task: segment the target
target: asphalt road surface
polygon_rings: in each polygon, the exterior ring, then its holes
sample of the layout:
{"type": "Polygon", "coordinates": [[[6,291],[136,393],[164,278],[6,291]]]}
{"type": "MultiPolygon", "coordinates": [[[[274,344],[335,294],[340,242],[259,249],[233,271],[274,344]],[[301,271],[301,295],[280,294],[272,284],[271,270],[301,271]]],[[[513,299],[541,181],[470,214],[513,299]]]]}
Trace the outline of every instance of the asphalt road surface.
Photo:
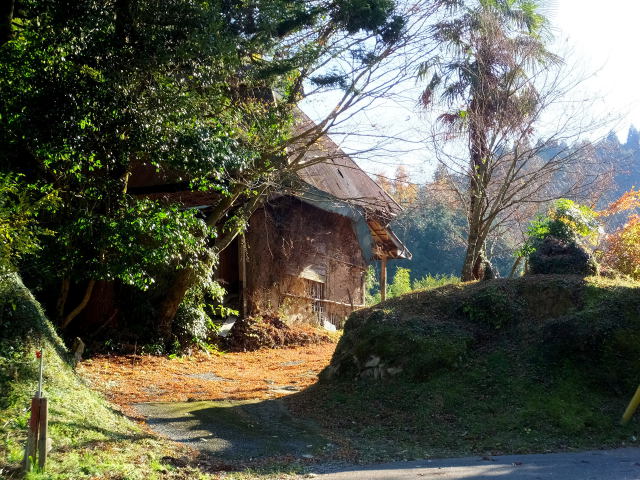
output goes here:
{"type": "Polygon", "coordinates": [[[640,448],[626,448],[613,450],[593,451],[577,453],[565,453],[499,456],[401,462],[362,467],[347,467],[331,472],[322,472],[310,473],[300,478],[313,478],[319,480],[446,480],[454,479],[475,480],[532,480],[541,479],[576,480],[640,480],[640,448]]]}

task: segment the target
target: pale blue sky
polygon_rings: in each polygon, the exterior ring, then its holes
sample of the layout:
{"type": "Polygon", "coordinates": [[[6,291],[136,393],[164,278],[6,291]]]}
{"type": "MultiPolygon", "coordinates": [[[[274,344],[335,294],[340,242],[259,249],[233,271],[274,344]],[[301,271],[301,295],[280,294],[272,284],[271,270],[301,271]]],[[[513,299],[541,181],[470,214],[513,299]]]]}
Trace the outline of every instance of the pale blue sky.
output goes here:
{"type": "Polygon", "coordinates": [[[636,0],[609,0],[605,2],[592,0],[556,0],[548,13],[551,21],[555,28],[554,33],[559,44],[569,44],[575,51],[573,60],[584,65],[586,71],[596,72],[594,78],[588,82],[588,87],[603,96],[602,107],[604,112],[616,112],[625,117],[619,120],[618,128],[625,140],[629,122],[640,127],[640,3],[636,0]]]}
{"type": "MultiPolygon", "coordinates": [[[[597,119],[612,118],[605,128],[596,133],[590,132],[589,137],[604,136],[609,129],[616,130],[621,140],[625,141],[628,128],[631,123],[640,127],[640,0],[610,0],[606,2],[591,0],[548,0],[543,12],[550,20],[555,41],[551,49],[566,57],[567,69],[575,73],[576,78],[584,78],[574,95],[590,100],[577,110],[597,119]]],[[[402,85],[405,101],[400,104],[396,101],[380,101],[366,112],[355,117],[352,130],[373,128],[381,132],[402,135],[414,139],[421,138],[426,119],[420,115],[417,100],[420,90],[412,80],[402,85]]],[[[391,175],[398,164],[408,166],[416,181],[422,181],[429,177],[435,166],[427,147],[423,150],[414,144],[407,147],[412,151],[400,152],[403,147],[398,146],[398,153],[390,152],[369,160],[356,157],[363,168],[370,173],[379,172],[391,175]]],[[[317,119],[335,104],[336,95],[327,95],[303,102],[303,109],[317,119]]],[[[350,138],[333,138],[349,152],[368,148],[374,140],[354,136],[350,138]]]]}

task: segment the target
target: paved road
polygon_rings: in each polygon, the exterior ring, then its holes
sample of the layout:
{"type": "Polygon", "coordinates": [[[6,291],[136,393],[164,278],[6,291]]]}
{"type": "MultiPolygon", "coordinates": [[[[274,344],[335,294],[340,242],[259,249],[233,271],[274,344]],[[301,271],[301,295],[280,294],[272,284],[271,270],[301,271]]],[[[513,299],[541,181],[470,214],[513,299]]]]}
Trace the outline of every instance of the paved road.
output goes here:
{"type": "Polygon", "coordinates": [[[534,480],[538,479],[579,480],[640,480],[640,448],[626,448],[614,450],[573,453],[541,454],[535,455],[518,455],[449,459],[392,463],[366,467],[351,467],[328,473],[312,473],[300,478],[312,478],[319,480],[447,480],[455,479],[474,480],[534,480]]]}

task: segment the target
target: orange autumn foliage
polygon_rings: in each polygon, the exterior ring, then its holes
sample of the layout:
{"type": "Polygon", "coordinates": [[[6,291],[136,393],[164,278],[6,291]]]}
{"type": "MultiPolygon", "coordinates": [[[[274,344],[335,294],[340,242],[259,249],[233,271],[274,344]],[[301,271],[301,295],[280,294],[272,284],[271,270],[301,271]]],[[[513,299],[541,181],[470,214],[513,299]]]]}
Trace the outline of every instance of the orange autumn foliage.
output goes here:
{"type": "Polygon", "coordinates": [[[640,215],[633,214],[625,225],[607,237],[607,247],[605,251],[603,260],[606,265],[637,280],[640,280],[640,215]]]}
{"type": "MultiPolygon", "coordinates": [[[[607,236],[602,260],[605,266],[606,266],[640,281],[640,215],[633,213],[629,217],[627,223],[622,227],[607,236]]],[[[617,200],[613,202],[604,210],[598,213],[601,216],[607,216],[640,208],[640,190],[632,189],[626,192],[617,200]]]]}
{"type": "Polygon", "coordinates": [[[404,207],[408,206],[416,201],[418,192],[418,186],[416,183],[412,182],[408,171],[406,167],[402,165],[397,167],[394,178],[385,177],[383,174],[376,174],[375,177],[376,182],[397,202],[404,207]]]}
{"type": "Polygon", "coordinates": [[[605,210],[598,212],[599,216],[607,216],[637,208],[640,208],[640,191],[633,188],[625,193],[617,200],[611,203],[605,210]]]}

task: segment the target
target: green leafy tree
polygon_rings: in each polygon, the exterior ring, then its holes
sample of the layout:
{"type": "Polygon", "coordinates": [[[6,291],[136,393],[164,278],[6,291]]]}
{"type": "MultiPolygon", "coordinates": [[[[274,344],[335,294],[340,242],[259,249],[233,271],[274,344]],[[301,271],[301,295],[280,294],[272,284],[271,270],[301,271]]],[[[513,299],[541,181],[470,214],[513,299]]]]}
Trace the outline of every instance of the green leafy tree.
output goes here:
{"type": "Polygon", "coordinates": [[[388,295],[390,299],[391,298],[399,296],[408,293],[412,290],[411,282],[410,269],[400,267],[396,269],[392,282],[389,286],[389,291],[388,295]]]}
{"type": "Polygon", "coordinates": [[[365,273],[365,279],[364,283],[365,293],[365,305],[372,305],[380,302],[381,298],[380,290],[380,286],[377,273],[373,265],[369,265],[365,273]]]}
{"type": "Polygon", "coordinates": [[[389,54],[392,43],[400,38],[404,21],[394,13],[395,3],[390,0],[318,2],[272,0],[240,1],[132,0],[67,0],[60,2],[25,0],[1,19],[0,53],[0,171],[24,174],[26,182],[46,184],[60,192],[61,209],[38,220],[45,227],[58,232],[46,242],[36,264],[49,281],[60,284],[56,309],[63,325],[67,325],[89,301],[96,279],[115,279],[143,288],[153,284],[163,263],[175,271],[159,309],[159,328],[167,336],[180,302],[199,274],[199,267],[215,263],[216,256],[244,227],[248,218],[267,192],[300,163],[305,151],[326,131],[333,118],[294,134],[294,106],[303,94],[303,83],[315,79],[321,89],[339,84],[346,94],[338,111],[348,107],[377,62],[389,54]],[[132,172],[140,166],[155,170],[158,177],[186,189],[207,191],[217,200],[201,221],[194,212],[183,212],[160,201],[142,201],[128,185],[132,172]],[[351,69],[328,81],[326,73],[332,59],[350,52],[351,69]],[[82,290],[80,304],[72,308],[65,305],[71,287],[82,290]]]}
{"type": "Polygon", "coordinates": [[[27,185],[21,175],[0,173],[0,276],[15,270],[18,262],[25,255],[32,254],[41,248],[41,239],[54,233],[40,226],[38,222],[38,216],[46,212],[55,209],[57,205],[57,196],[55,192],[37,188],[35,185],[27,185]]]}
{"type": "Polygon", "coordinates": [[[460,282],[460,278],[453,275],[437,275],[427,275],[419,279],[414,280],[412,284],[413,290],[420,290],[437,288],[443,286],[452,284],[456,284],[460,282]]]}
{"type": "Polygon", "coordinates": [[[584,243],[595,245],[602,230],[598,218],[598,214],[591,208],[568,199],[558,199],[546,215],[538,215],[530,224],[527,231],[527,240],[522,248],[518,250],[517,256],[528,256],[534,251],[540,242],[549,237],[554,237],[566,243],[584,243]]]}
{"type": "Polygon", "coordinates": [[[598,218],[598,213],[591,208],[568,199],[558,199],[545,215],[538,215],[531,221],[527,231],[527,236],[523,246],[516,253],[516,260],[509,275],[514,276],[523,259],[527,259],[530,268],[535,259],[539,269],[546,273],[545,269],[558,270],[554,273],[562,273],[564,268],[568,272],[578,272],[583,266],[597,272],[597,266],[588,251],[597,244],[603,231],[598,218]],[[560,259],[561,263],[540,266],[541,262],[548,262],[538,258],[539,251],[547,240],[559,241],[559,246],[564,246],[575,258],[560,259]]]}

